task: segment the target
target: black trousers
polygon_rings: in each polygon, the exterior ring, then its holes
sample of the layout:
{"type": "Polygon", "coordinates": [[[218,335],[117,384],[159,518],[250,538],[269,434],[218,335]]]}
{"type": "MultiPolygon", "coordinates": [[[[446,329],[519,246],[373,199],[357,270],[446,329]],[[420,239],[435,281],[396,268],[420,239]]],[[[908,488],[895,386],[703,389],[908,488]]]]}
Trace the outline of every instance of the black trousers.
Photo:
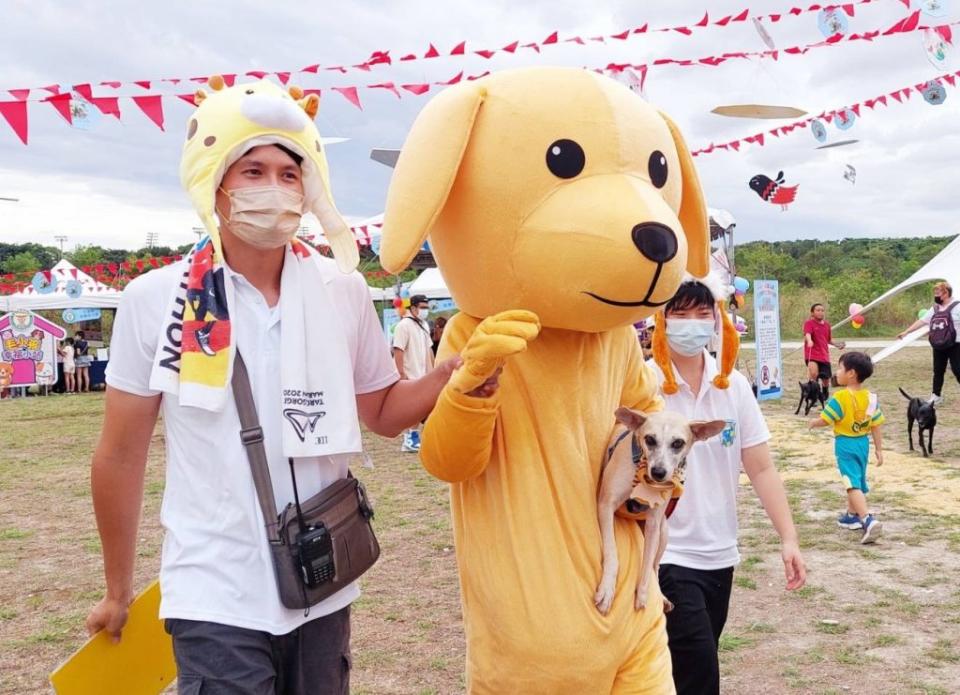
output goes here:
{"type": "Polygon", "coordinates": [[[662,594],[676,606],[666,617],[673,674],[677,695],[718,695],[720,691],[718,644],[727,617],[734,567],[715,570],[697,570],[674,565],[662,564],[659,577],[662,594]]]}
{"type": "Polygon", "coordinates": [[[350,658],[350,606],[332,614],[311,620],[292,632],[278,636],[263,632],[209,622],[169,619],[165,621],[166,630],[173,638],[174,655],[178,670],[178,693],[184,695],[347,695],[349,691],[350,658]]]}
{"type": "Polygon", "coordinates": [[[956,379],[960,384],[960,343],[956,343],[952,348],[942,349],[933,348],[933,393],[938,396],[941,396],[948,362],[956,379]]]}

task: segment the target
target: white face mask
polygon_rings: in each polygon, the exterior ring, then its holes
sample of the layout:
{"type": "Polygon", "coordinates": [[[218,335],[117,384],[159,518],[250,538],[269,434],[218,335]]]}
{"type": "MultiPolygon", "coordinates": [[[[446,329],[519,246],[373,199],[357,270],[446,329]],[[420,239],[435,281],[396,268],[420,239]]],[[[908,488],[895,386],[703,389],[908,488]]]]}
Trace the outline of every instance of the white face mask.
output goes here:
{"type": "Polygon", "coordinates": [[[230,191],[220,188],[230,197],[231,207],[231,216],[226,218],[230,231],[242,240],[254,247],[266,250],[282,247],[294,237],[301,224],[304,199],[303,194],[277,186],[239,188],[230,191]]]}
{"type": "Polygon", "coordinates": [[[714,319],[691,319],[667,318],[666,323],[666,335],[670,348],[681,355],[691,357],[700,354],[709,343],[715,332],[716,325],[714,319]]]}
{"type": "Polygon", "coordinates": [[[429,314],[429,309],[425,308],[421,308],[423,309],[418,309],[418,318],[422,320],[426,320],[429,314]]]}

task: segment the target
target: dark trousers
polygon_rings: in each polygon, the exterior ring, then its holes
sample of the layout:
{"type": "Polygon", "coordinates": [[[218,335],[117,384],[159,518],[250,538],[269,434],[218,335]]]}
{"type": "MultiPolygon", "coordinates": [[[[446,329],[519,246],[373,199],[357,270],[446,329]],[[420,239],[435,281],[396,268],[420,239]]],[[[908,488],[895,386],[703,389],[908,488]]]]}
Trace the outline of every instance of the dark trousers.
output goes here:
{"type": "Polygon", "coordinates": [[[276,636],[268,633],[209,622],[169,619],[165,623],[167,632],[172,636],[175,659],[178,667],[178,694],[183,695],[343,695],[349,694],[350,652],[350,606],[332,614],[315,619],[284,635],[276,636]]]}
{"type": "Polygon", "coordinates": [[[675,606],[666,616],[667,627],[673,674],[677,695],[716,695],[720,693],[719,682],[718,642],[727,617],[733,574],[733,567],[716,570],[697,570],[674,565],[662,564],[659,573],[661,591],[675,606]]]}
{"type": "Polygon", "coordinates": [[[960,384],[960,342],[951,348],[943,349],[933,348],[933,393],[938,396],[941,396],[948,362],[956,379],[960,384]]]}

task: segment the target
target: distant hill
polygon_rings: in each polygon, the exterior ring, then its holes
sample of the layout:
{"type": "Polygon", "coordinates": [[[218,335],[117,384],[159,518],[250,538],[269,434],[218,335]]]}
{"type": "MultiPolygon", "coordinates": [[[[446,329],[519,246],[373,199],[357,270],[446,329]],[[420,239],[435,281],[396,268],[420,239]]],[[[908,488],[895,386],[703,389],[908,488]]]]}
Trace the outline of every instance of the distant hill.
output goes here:
{"type": "MultiPolygon", "coordinates": [[[[871,239],[846,239],[838,241],[807,240],[774,242],[753,242],[736,246],[737,274],[752,282],[756,279],[777,279],[780,283],[782,333],[784,338],[798,338],[812,303],[821,302],[827,306],[828,321],[834,323],[846,317],[850,303],[865,304],[914,273],[947,245],[954,237],[927,237],[921,238],[871,239]]],[[[932,305],[931,284],[923,284],[902,293],[868,312],[865,327],[857,331],[848,326],[840,330],[842,336],[894,336],[916,319],[918,310],[932,305]]],[[[752,325],[752,291],[749,291],[746,305],[741,311],[752,325]]]]}

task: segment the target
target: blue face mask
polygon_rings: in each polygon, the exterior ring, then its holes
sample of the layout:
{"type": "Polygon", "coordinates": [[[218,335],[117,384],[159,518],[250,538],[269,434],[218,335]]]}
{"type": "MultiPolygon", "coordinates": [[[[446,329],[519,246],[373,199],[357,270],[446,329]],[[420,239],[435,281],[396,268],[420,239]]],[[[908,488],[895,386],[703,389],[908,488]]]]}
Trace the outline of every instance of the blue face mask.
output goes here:
{"type": "Polygon", "coordinates": [[[666,321],[666,334],[668,343],[671,349],[681,355],[690,357],[698,355],[706,348],[714,334],[716,325],[714,319],[668,319],[666,321]]]}

